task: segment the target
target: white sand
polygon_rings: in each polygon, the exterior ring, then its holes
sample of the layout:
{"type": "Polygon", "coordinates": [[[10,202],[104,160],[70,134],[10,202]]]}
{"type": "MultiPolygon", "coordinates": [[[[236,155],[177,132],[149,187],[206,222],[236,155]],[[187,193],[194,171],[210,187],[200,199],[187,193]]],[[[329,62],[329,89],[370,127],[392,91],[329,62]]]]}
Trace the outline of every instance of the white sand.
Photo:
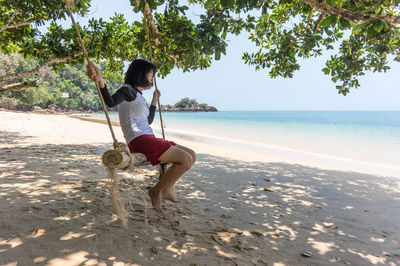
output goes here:
{"type": "MultiPolygon", "coordinates": [[[[270,162],[275,156],[262,158],[256,153],[244,153],[237,149],[172,138],[198,152],[198,162],[178,183],[176,191],[183,200],[181,204],[164,204],[166,215],[158,215],[148,208],[148,226],[144,221],[145,206],[136,186],[144,191],[156,181],[156,173],[152,167],[136,170],[133,174],[121,173],[121,194],[133,202],[128,228],[124,229],[112,214],[111,200],[106,189],[106,174],[100,160],[101,154],[112,146],[111,137],[107,126],[70,118],[66,116],[17,113],[0,111],[0,265],[118,265],[131,264],[152,265],[323,265],[336,263],[358,265],[400,265],[400,179],[383,177],[347,171],[335,171],[284,162],[270,162]],[[301,256],[303,251],[311,251],[312,257],[301,256]]],[[[119,127],[115,129],[119,140],[123,140],[119,127]]]]}

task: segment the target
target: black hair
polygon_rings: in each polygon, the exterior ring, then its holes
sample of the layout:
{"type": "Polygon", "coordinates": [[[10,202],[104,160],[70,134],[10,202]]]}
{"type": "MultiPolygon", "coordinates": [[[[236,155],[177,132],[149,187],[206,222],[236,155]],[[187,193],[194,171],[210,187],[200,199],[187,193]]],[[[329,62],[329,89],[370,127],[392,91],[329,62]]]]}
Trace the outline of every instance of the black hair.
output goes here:
{"type": "Polygon", "coordinates": [[[125,78],[125,84],[128,84],[134,87],[147,87],[151,85],[153,85],[148,81],[147,77],[147,74],[152,70],[153,70],[153,74],[154,76],[156,72],[156,68],[154,64],[146,60],[142,59],[135,59],[130,65],[126,73],[125,78]]]}

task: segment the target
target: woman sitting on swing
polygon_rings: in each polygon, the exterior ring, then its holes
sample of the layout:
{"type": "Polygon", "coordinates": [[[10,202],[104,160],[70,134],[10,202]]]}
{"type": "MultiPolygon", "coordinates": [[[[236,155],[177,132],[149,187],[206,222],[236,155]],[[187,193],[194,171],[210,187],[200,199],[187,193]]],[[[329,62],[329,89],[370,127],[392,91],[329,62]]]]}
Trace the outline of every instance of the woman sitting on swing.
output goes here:
{"type": "Polygon", "coordinates": [[[188,148],[166,140],[155,137],[150,125],[153,121],[156,108],[156,104],[160,96],[160,91],[156,89],[153,94],[150,108],[147,107],[145,100],[142,95],[143,90],[150,89],[153,85],[153,78],[156,72],[156,68],[154,64],[142,59],[136,59],[130,65],[126,73],[125,79],[125,83],[115,94],[110,95],[102,78],[101,72],[91,61],[87,66],[87,71],[89,78],[95,81],[99,86],[105,102],[108,107],[113,107],[118,105],[118,111],[121,128],[131,153],[143,153],[153,166],[161,162],[166,163],[172,163],[172,165],[165,173],[155,186],[148,191],[153,207],[159,213],[164,213],[162,206],[162,200],[169,200],[175,203],[181,202],[175,195],[173,191],[173,186],[184,173],[189,170],[196,160],[196,155],[194,151],[188,148]]]}

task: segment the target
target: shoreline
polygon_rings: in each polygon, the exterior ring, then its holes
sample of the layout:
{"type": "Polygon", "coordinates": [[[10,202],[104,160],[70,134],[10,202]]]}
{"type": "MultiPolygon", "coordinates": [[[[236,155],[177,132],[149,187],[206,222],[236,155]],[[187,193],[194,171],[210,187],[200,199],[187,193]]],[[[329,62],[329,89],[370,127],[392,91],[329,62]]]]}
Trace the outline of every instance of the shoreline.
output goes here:
{"type": "MultiPolygon", "coordinates": [[[[379,163],[355,159],[346,157],[301,150],[275,145],[260,143],[254,143],[247,141],[243,141],[231,138],[226,138],[199,133],[190,132],[181,130],[165,128],[164,130],[168,137],[173,138],[187,146],[194,147],[202,153],[208,153],[211,151],[212,155],[227,157],[240,160],[249,161],[272,162],[283,162],[295,164],[300,164],[312,167],[317,167],[325,169],[351,171],[376,175],[400,178],[400,166],[379,163]],[[205,144],[203,146],[197,143],[205,144]]],[[[71,117],[95,123],[108,124],[105,118],[84,117],[77,115],[72,115],[71,117]]],[[[151,126],[156,134],[161,135],[161,129],[155,126],[151,126]]],[[[113,126],[119,127],[119,121],[111,119],[113,126]]]]}
{"type": "MultiPolygon", "coordinates": [[[[139,167],[130,173],[118,171],[121,198],[129,200],[129,222],[126,228],[116,219],[107,187],[107,173],[101,162],[101,154],[112,147],[112,140],[107,125],[74,119],[64,115],[46,115],[4,112],[0,111],[0,240],[0,265],[217,265],[333,265],[338,263],[348,265],[400,265],[400,210],[400,179],[344,171],[336,171],[283,162],[256,162],[254,153],[244,154],[229,148],[191,141],[181,141],[197,151],[197,162],[177,183],[175,191],[182,200],[181,204],[163,203],[166,215],[158,215],[148,206],[149,200],[143,193],[157,182],[157,173],[152,166],[139,167]],[[236,156],[247,156],[246,160],[233,159],[236,156]]],[[[115,130],[117,139],[123,140],[120,130],[115,130]]]]}

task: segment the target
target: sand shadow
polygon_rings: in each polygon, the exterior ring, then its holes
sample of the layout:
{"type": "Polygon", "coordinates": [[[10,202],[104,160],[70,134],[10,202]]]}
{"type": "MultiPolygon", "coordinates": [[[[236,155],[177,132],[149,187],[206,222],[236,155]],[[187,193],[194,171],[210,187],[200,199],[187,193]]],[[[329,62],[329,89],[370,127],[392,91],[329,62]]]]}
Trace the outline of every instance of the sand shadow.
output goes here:
{"type": "Polygon", "coordinates": [[[138,170],[132,175],[120,174],[122,196],[132,199],[133,205],[130,211],[130,222],[125,229],[112,214],[112,206],[107,189],[106,173],[100,162],[101,151],[108,148],[88,145],[16,145],[28,137],[8,132],[4,139],[12,139],[15,143],[0,142],[0,207],[0,264],[17,263],[22,265],[81,264],[96,264],[133,263],[149,265],[172,264],[239,265],[246,264],[262,265],[282,262],[290,265],[339,263],[362,264],[400,264],[400,258],[398,225],[400,220],[399,204],[400,198],[400,184],[398,180],[354,173],[324,170],[282,163],[250,163],[202,154],[198,155],[198,162],[178,183],[176,190],[183,199],[183,204],[165,204],[166,215],[156,215],[151,209],[147,208],[138,190],[144,191],[157,181],[154,168],[148,167],[138,170]],[[312,251],[312,257],[304,258],[301,254],[305,250],[312,251]]]}

